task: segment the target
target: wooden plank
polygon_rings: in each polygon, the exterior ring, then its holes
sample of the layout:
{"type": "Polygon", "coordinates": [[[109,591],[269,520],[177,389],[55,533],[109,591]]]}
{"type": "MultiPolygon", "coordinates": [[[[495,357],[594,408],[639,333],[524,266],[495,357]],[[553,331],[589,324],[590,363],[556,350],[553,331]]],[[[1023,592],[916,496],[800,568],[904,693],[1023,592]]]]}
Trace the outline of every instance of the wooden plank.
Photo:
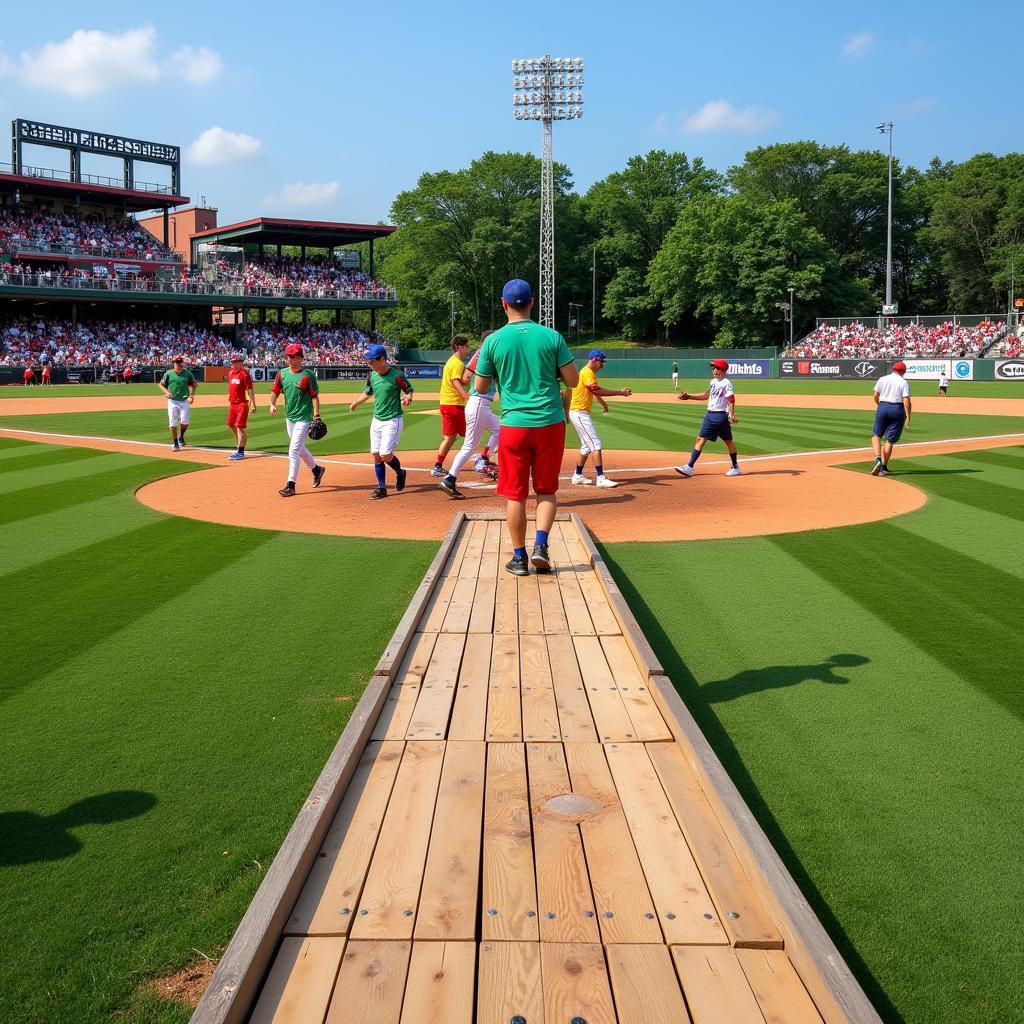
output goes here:
{"type": "Polygon", "coordinates": [[[569,636],[552,636],[546,638],[562,741],[567,742],[597,742],[598,736],[578,665],[575,647],[569,636]]]}
{"type": "Polygon", "coordinates": [[[519,623],[519,630],[521,634],[529,633],[544,634],[544,622],[537,576],[534,572],[528,576],[516,578],[518,593],[519,623]]]}
{"type": "Polygon", "coordinates": [[[486,750],[483,742],[449,741],[446,746],[414,935],[416,940],[474,940],[476,935],[486,750]]]}
{"type": "Polygon", "coordinates": [[[458,577],[442,624],[441,631],[447,633],[463,633],[467,632],[473,609],[477,581],[476,575],[458,577]]]}
{"type": "Polygon", "coordinates": [[[599,933],[577,816],[562,811],[562,805],[550,801],[571,795],[571,788],[562,745],[549,743],[541,744],[527,744],[527,757],[536,867],[538,908],[542,942],[599,942],[599,933]]]}
{"type": "Polygon", "coordinates": [[[714,946],[672,946],[672,953],[694,1024],[766,1024],[733,949],[728,947],[714,946]]]}
{"type": "Polygon", "coordinates": [[[610,978],[614,994],[619,1024],[689,1024],[690,1020],[669,951],[664,945],[609,945],[606,951],[610,978]]]}
{"type": "Polygon", "coordinates": [[[482,577],[478,579],[468,629],[468,633],[484,633],[491,634],[494,630],[494,624],[497,584],[497,579],[482,577]]]}
{"type": "Polygon", "coordinates": [[[650,744],[647,749],[678,822],[686,838],[733,946],[781,950],[784,944],[782,937],[749,880],[695,776],[678,746],[673,744],[650,744]]]}
{"type": "Polygon", "coordinates": [[[557,576],[553,573],[536,575],[541,603],[544,631],[547,635],[568,633],[569,629],[566,614],[563,606],[561,593],[557,576]]]}
{"type": "Polygon", "coordinates": [[[504,526],[499,520],[487,522],[484,546],[481,559],[479,575],[481,579],[496,579],[502,567],[499,563],[499,558],[501,547],[501,534],[504,526]]]}
{"type": "Polygon", "coordinates": [[[561,737],[547,646],[544,636],[524,635],[520,637],[520,676],[523,735],[527,741],[559,741],[561,737]]]}
{"type": "Polygon", "coordinates": [[[611,606],[598,578],[590,571],[578,572],[578,581],[585,600],[594,628],[595,633],[599,635],[616,635],[620,633],[620,627],[611,606]]]}
{"type": "Polygon", "coordinates": [[[479,957],[477,1017],[476,1024],[507,1024],[518,1017],[530,1024],[544,1024],[544,1006],[541,970],[540,944],[535,942],[485,942],[480,945],[479,957]]]}
{"type": "Polygon", "coordinates": [[[565,744],[565,752],[573,793],[589,802],[596,810],[581,816],[580,828],[602,939],[606,943],[659,943],[663,941],[657,915],[601,744],[565,744]]]}
{"type": "Polygon", "coordinates": [[[549,1024],[563,1024],[579,1018],[590,1024],[617,1024],[602,946],[595,944],[541,943],[542,977],[544,993],[545,1021],[549,1024]]]}
{"type": "Polygon", "coordinates": [[[284,929],[287,935],[343,935],[348,933],[402,757],[404,742],[372,742],[367,745],[318,856],[284,929]]]}
{"type": "Polygon", "coordinates": [[[462,514],[462,524],[456,538],[448,559],[442,569],[442,577],[459,576],[459,572],[464,557],[469,546],[470,534],[472,523],[462,514]]]}
{"type": "Polygon", "coordinates": [[[404,941],[388,942],[350,941],[345,951],[325,1024],[399,1024],[412,942],[404,941]]]}
{"type": "Polygon", "coordinates": [[[492,637],[488,634],[471,634],[467,637],[458,679],[453,709],[448,731],[448,740],[474,740],[481,741],[485,740],[486,716],[491,659],[492,637]]]}
{"type": "Polygon", "coordinates": [[[569,630],[572,635],[594,635],[595,631],[585,598],[581,589],[575,568],[560,530],[557,535],[553,532],[550,550],[556,561],[555,576],[558,582],[569,630]]]}
{"type": "Polygon", "coordinates": [[[357,914],[350,931],[351,937],[362,939],[411,939],[420,892],[445,743],[407,743],[364,888],[357,914]]]}
{"type": "Polygon", "coordinates": [[[485,522],[477,521],[468,524],[468,542],[458,575],[462,578],[476,578],[479,574],[485,538],[488,524],[485,522]]]}
{"type": "Polygon", "coordinates": [[[496,592],[494,618],[494,634],[500,634],[504,633],[513,634],[518,633],[518,591],[517,578],[507,573],[502,569],[496,581],[496,592]]]}
{"type": "Polygon", "coordinates": [[[644,746],[639,744],[611,744],[606,747],[607,759],[666,940],[671,944],[725,944],[728,939],[644,746]]]}
{"type": "Polygon", "coordinates": [[[576,573],[582,573],[590,571],[592,567],[590,555],[583,543],[579,532],[573,522],[567,521],[555,524],[552,532],[557,534],[566,548],[571,566],[576,573]]]}
{"type": "Polygon", "coordinates": [[[442,739],[446,734],[460,668],[463,649],[466,638],[464,634],[453,634],[443,633],[438,636],[405,737],[410,740],[442,739]]]}
{"type": "Polygon", "coordinates": [[[516,743],[492,743],[487,745],[487,762],[482,866],[481,931],[483,940],[539,940],[539,934],[531,825],[524,746],[516,743]]]}
{"type": "Polygon", "coordinates": [[[458,576],[448,576],[442,580],[432,596],[426,608],[419,629],[424,632],[433,633],[440,632],[458,580],[458,576]]]}
{"type": "Polygon", "coordinates": [[[822,1019],[794,968],[786,953],[780,950],[741,949],[736,951],[737,958],[756,999],[767,1024],[822,1024],[822,1019]]]}
{"type": "Polygon", "coordinates": [[[513,635],[501,634],[494,637],[492,652],[487,707],[486,737],[489,742],[501,742],[522,741],[520,676],[519,669],[519,638],[513,635]]]}
{"type": "Polygon", "coordinates": [[[630,742],[637,740],[632,722],[626,710],[614,679],[606,662],[599,638],[579,636],[573,640],[585,692],[588,699],[598,735],[602,742],[630,742]]]}
{"type": "Polygon", "coordinates": [[[283,939],[250,1020],[251,1024],[318,1024],[324,1019],[341,961],[346,940],[342,937],[295,937],[283,939]]]}
{"type": "Polygon", "coordinates": [[[375,740],[401,740],[405,737],[419,693],[419,688],[426,671],[438,633],[417,633],[410,644],[397,673],[386,703],[379,716],[371,738],[375,740]]]}
{"type": "Polygon", "coordinates": [[[476,963],[476,950],[474,942],[414,942],[406,985],[401,1024],[473,1024],[473,1017],[476,963]]]}
{"type": "Polygon", "coordinates": [[[672,734],[654,702],[648,688],[646,674],[640,671],[623,636],[601,637],[601,645],[625,707],[634,727],[634,735],[644,741],[672,740],[672,734]]]}

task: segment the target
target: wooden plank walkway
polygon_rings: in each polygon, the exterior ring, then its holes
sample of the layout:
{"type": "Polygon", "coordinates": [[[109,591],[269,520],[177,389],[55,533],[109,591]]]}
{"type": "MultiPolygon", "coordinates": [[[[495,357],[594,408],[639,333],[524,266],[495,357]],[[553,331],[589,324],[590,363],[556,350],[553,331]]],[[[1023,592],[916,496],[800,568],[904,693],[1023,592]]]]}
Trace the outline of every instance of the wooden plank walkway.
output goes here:
{"type": "Polygon", "coordinates": [[[756,871],[734,825],[702,772],[658,680],[660,671],[577,520],[560,520],[551,535],[552,573],[518,580],[503,573],[507,544],[501,522],[459,517],[365,698],[371,705],[319,833],[307,831],[308,866],[279,881],[278,905],[260,906],[262,889],[232,945],[244,945],[250,916],[259,918],[263,963],[220,968],[193,1020],[197,1024],[250,1020],[278,1024],[341,1022],[460,1024],[630,1024],[878,1021],[858,988],[837,997],[805,964],[816,963],[756,871]]]}

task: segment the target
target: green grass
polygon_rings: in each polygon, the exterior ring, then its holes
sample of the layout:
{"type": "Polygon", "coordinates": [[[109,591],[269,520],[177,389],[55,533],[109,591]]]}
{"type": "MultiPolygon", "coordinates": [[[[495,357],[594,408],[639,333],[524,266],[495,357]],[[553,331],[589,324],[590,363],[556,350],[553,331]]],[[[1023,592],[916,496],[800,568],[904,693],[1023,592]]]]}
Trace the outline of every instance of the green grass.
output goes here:
{"type": "Polygon", "coordinates": [[[0,684],[0,947],[0,1020],[21,1024],[108,1021],[116,1011],[128,1022],[186,1021],[189,1013],[140,990],[139,983],[217,949],[227,942],[330,751],[436,548],[433,543],[390,543],[387,573],[380,572],[381,542],[246,530],[163,516],[135,502],[132,491],[147,480],[194,469],[184,463],[0,441],[0,513],[6,533],[0,604],[5,629],[4,670],[0,684]]]}
{"type": "Polygon", "coordinates": [[[1024,876],[1024,809],[1019,790],[1024,771],[1024,633],[1020,613],[1024,581],[1024,546],[1020,541],[1024,488],[1024,448],[894,461],[893,469],[930,495],[925,508],[899,519],[851,528],[722,542],[610,545],[604,550],[617,580],[669,674],[785,862],[887,1022],[1001,1024],[1024,1020],[1024,973],[1020,969],[1024,914],[1018,883],[1024,876]]]}

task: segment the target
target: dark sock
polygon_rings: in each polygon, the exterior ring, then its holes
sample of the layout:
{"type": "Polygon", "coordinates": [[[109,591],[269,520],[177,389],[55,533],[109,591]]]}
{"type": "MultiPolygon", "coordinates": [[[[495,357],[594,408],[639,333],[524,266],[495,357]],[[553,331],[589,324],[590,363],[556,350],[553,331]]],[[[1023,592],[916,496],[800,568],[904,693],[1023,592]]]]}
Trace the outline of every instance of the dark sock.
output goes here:
{"type": "Polygon", "coordinates": [[[603,464],[599,461],[596,465],[596,474],[598,477],[603,476],[603,464]]]}
{"type": "Polygon", "coordinates": [[[185,434],[187,430],[187,426],[182,426],[180,429],[180,433],[179,435],[181,440],[183,441],[185,437],[185,434]]]}
{"type": "Polygon", "coordinates": [[[691,456],[688,464],[691,469],[700,457],[701,453],[702,452],[695,448],[691,452],[691,456]]]}
{"type": "Polygon", "coordinates": [[[514,558],[518,560],[522,560],[526,558],[526,547],[514,547],[514,558]]]}
{"type": "Polygon", "coordinates": [[[549,531],[537,529],[535,543],[538,545],[544,545],[548,543],[549,531]]]}
{"type": "Polygon", "coordinates": [[[586,465],[582,463],[578,463],[576,469],[576,475],[583,475],[585,466],[586,465]]]}
{"type": "Polygon", "coordinates": [[[729,452],[733,468],[738,468],[738,464],[737,459],[738,457],[736,452],[729,452]]]}
{"type": "Polygon", "coordinates": [[[439,469],[444,467],[443,466],[443,462],[441,461],[435,461],[435,468],[439,469]]]}
{"type": "Polygon", "coordinates": [[[241,446],[236,450],[240,453],[244,454],[245,450],[245,446],[241,446]]]}
{"type": "Polygon", "coordinates": [[[378,486],[381,488],[386,488],[385,464],[381,462],[382,463],[376,463],[374,467],[378,486]]]}
{"type": "Polygon", "coordinates": [[[401,464],[399,459],[397,456],[393,456],[391,463],[389,464],[395,472],[397,476],[401,469],[401,464]]]}

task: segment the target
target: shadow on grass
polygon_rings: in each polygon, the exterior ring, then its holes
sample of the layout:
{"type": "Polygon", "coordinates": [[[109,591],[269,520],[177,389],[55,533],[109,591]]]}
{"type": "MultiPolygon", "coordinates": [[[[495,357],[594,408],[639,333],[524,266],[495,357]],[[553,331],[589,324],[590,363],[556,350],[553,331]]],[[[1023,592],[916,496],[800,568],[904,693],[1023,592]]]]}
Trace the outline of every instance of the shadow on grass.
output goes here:
{"type": "Polygon", "coordinates": [[[982,470],[968,468],[952,469],[901,469],[894,470],[890,469],[890,476],[942,475],[976,474],[982,472],[982,470]]]}
{"type": "Polygon", "coordinates": [[[710,682],[701,687],[701,696],[709,703],[719,703],[739,698],[753,693],[793,686],[805,682],[816,681],[827,684],[844,684],[850,682],[849,677],[835,672],[836,668],[860,667],[871,660],[865,656],[856,654],[835,654],[825,662],[802,665],[776,665],[754,670],[744,670],[727,679],[710,682]]]}
{"type": "Polygon", "coordinates": [[[0,814],[0,836],[4,837],[0,849],[0,867],[59,860],[72,856],[82,849],[82,843],[71,831],[85,825],[109,824],[140,816],[153,808],[158,802],[154,795],[145,791],[126,790],[109,792],[80,800],[57,814],[48,816],[29,811],[14,811],[0,814]]]}
{"type": "MultiPolygon", "coordinates": [[[[857,951],[828,904],[805,871],[781,827],[768,808],[729,735],[715,715],[712,703],[769,687],[769,680],[752,678],[781,670],[779,666],[758,672],[741,673],[722,683],[738,691],[727,697],[714,694],[716,684],[698,685],[656,617],[606,548],[601,545],[601,553],[643,631],[668,675],[749,808],[868,997],[887,1024],[904,1024],[904,1020],[857,951]]],[[[827,682],[846,682],[845,678],[834,673],[833,668],[864,664],[869,660],[860,655],[835,655],[821,665],[780,667],[794,674],[789,686],[814,677],[827,682]],[[834,678],[823,679],[823,664],[834,678]]]]}

